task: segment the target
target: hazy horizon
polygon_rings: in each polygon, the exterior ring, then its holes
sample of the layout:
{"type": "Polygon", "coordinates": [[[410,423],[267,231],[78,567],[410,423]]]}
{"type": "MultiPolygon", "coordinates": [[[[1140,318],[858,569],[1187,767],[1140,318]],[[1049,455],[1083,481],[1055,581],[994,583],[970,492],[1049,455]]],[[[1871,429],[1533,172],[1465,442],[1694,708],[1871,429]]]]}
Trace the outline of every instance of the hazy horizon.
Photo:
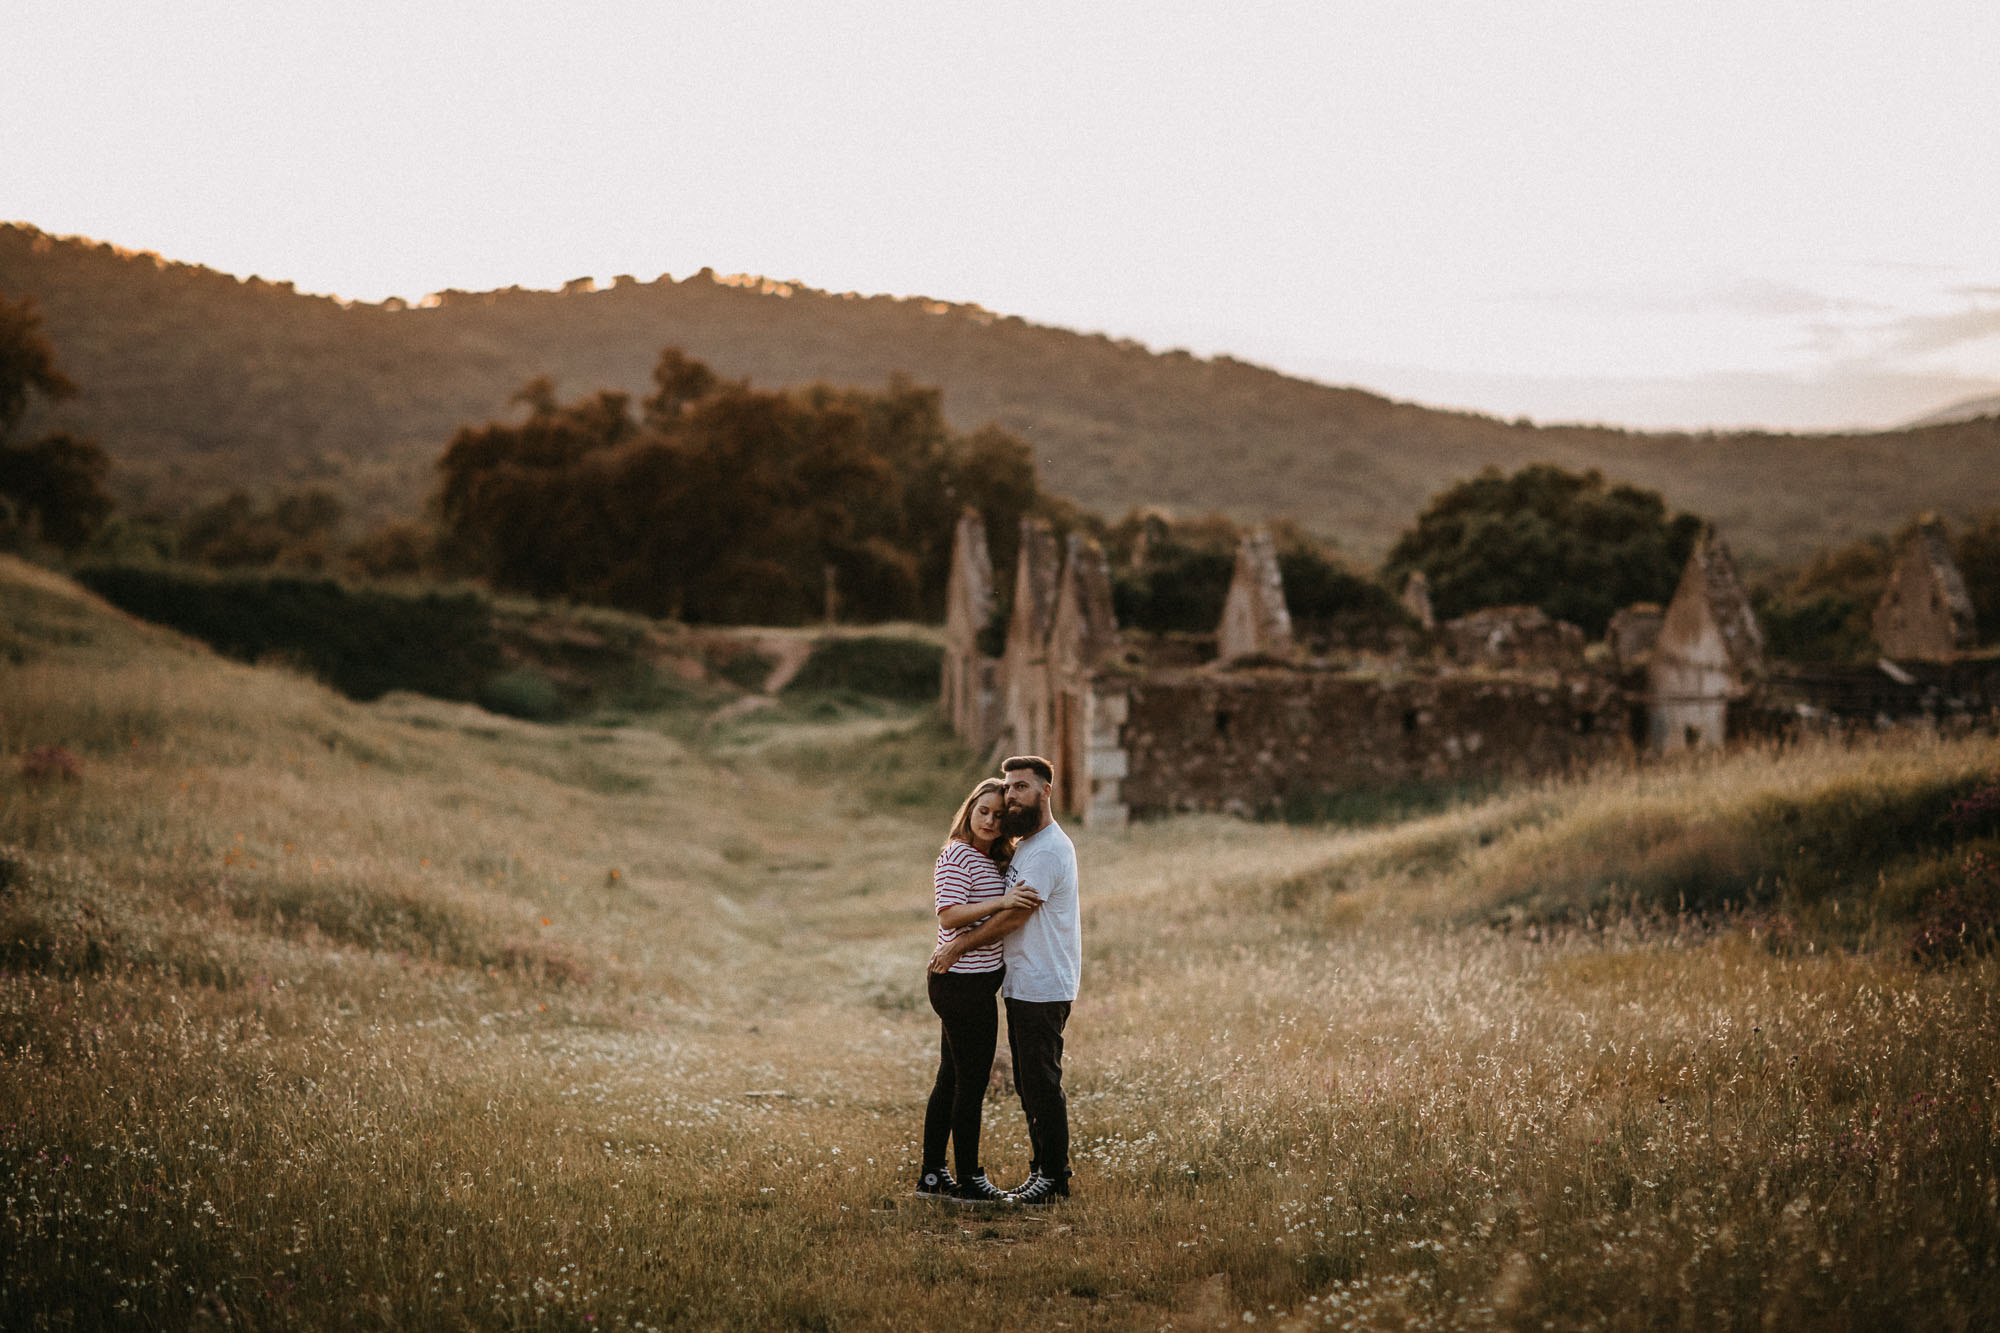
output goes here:
{"type": "Polygon", "coordinates": [[[955,14],[920,5],[593,6],[587,19],[530,5],[370,5],[303,13],[207,0],[153,17],[102,1],[30,2],[0,60],[0,104],[17,149],[0,209],[35,225],[355,300],[714,269],[796,279],[823,290],[926,296],[1203,355],[1228,354],[1298,376],[1507,417],[1687,428],[1849,429],[1898,425],[2000,387],[2000,235],[1977,222],[2000,211],[2000,179],[1982,169],[2000,113],[2000,12],[1963,0],[1910,12],[1882,1],[1742,7],[1688,0],[1626,13],[1563,5],[1274,5],[1235,15],[1111,5],[1085,13],[1042,3],[955,14]]]}

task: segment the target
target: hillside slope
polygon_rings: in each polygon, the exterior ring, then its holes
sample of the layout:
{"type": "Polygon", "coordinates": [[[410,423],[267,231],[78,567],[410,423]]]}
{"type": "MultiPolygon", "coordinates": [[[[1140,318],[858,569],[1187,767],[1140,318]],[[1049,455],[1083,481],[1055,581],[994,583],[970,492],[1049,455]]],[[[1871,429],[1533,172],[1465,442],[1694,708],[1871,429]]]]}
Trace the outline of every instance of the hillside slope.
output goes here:
{"type": "MultiPolygon", "coordinates": [[[[1700,1326],[1968,1328],[2000,1304],[1992,1089],[2000,1079],[2000,966],[1990,957],[1924,970],[1902,960],[1891,898],[1918,890],[1896,834],[1935,840],[1938,807],[1994,771],[1993,737],[1796,747],[1526,789],[1409,825],[1356,833],[1184,816],[1128,831],[1077,830],[1085,964],[1066,1057],[1076,1195],[1053,1210],[962,1210],[911,1195],[939,1037],[921,966],[935,936],[928,874],[944,821],[979,765],[914,712],[859,727],[776,709],[704,726],[538,727],[408,695],[361,706],[282,669],[237,665],[118,615],[65,581],[0,555],[0,1174],[0,1327],[908,1329],[935,1325],[941,1290],[976,1328],[1582,1327],[1615,1310],[1700,1326]],[[1774,899],[1756,916],[1697,921],[1644,910],[1718,874],[1774,899]],[[1609,907],[1596,926],[1547,930],[1550,917],[1609,907]]],[[[1012,1097],[987,1100],[981,1161],[1012,1184],[1031,1153],[1012,1097]]]]}
{"type": "Polygon", "coordinates": [[[1896,524],[1922,508],[1960,515],[2000,503],[2000,417],[1859,435],[1645,434],[1598,427],[1538,427],[1393,401],[1373,393],[1306,382],[1228,358],[1204,359],[927,300],[827,294],[795,284],[693,277],[566,292],[446,293],[434,308],[348,305],[267,283],[12,225],[0,227],[0,293],[37,298],[66,368],[85,388],[58,423],[95,435],[113,452],[127,496],[172,503],[229,486],[335,485],[363,519],[414,512],[429,489],[429,469],[456,425],[506,415],[511,393],[533,375],[554,375],[564,393],[643,386],[659,348],[676,344],[722,371],[769,387],[824,380],[874,386],[897,372],[944,389],[946,413],[962,430],[995,421],[1033,442],[1051,488],[1108,513],[1139,504],[1294,518],[1365,556],[1379,556],[1436,490],[1485,466],[1548,460],[1642,484],[1720,522],[1741,551],[1786,558],[1896,524]]]}

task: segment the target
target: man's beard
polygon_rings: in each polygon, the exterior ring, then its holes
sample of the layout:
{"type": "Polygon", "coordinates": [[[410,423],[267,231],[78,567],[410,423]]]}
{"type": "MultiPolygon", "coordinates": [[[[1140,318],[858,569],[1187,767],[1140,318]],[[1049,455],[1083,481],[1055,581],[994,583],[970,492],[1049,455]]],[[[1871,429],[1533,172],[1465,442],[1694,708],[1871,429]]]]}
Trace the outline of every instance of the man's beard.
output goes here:
{"type": "Polygon", "coordinates": [[[1032,805],[1020,807],[1009,804],[1003,813],[1002,832],[1009,836],[1023,836],[1034,833],[1040,825],[1044,808],[1044,798],[1038,796],[1032,805]]]}

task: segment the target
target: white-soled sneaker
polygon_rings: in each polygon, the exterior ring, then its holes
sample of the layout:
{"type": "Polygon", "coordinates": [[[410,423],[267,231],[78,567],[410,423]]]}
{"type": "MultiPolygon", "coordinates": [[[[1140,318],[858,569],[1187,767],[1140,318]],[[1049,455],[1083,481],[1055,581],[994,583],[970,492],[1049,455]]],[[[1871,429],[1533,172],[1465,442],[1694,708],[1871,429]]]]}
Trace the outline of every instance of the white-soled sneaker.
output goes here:
{"type": "Polygon", "coordinates": [[[1031,1174],[1025,1183],[1006,1196],[1014,1203],[1024,1206],[1047,1206],[1062,1198],[1066,1198],[1069,1193],[1066,1180],[1059,1181],[1037,1171],[1031,1174]]]}
{"type": "Polygon", "coordinates": [[[926,1168],[920,1175],[916,1190],[919,1198],[956,1199],[959,1186],[947,1168],[926,1168]]]}
{"type": "Polygon", "coordinates": [[[959,1183],[954,1197],[958,1202],[977,1204],[1006,1204],[1012,1202],[1010,1195],[992,1184],[984,1169],[973,1172],[965,1181],[959,1183]]]}

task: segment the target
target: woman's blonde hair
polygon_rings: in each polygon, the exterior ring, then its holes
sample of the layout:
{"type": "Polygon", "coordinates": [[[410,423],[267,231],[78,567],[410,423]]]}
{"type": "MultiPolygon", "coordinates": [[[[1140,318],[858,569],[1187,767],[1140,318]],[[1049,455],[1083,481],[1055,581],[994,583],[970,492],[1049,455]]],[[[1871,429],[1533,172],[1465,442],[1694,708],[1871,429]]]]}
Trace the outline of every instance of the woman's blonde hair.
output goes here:
{"type": "MultiPolygon", "coordinates": [[[[945,847],[954,841],[972,843],[970,820],[974,806],[984,795],[1005,793],[1006,784],[1001,778],[986,778],[977,784],[959,807],[951,825],[945,847]]],[[[1011,857],[1016,840],[1003,834],[995,839],[987,854],[999,865],[1005,866],[1011,857]]]]}

